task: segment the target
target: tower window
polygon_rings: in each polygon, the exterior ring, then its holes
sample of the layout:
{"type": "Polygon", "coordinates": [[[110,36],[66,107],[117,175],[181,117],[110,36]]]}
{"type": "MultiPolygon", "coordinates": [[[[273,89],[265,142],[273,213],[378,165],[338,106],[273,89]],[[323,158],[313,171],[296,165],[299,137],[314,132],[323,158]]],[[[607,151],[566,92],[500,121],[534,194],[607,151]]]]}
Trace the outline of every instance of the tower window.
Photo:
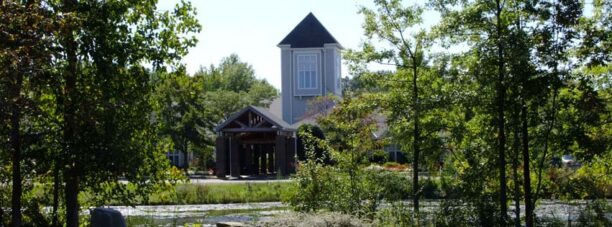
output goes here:
{"type": "Polygon", "coordinates": [[[297,79],[298,89],[317,89],[318,79],[317,54],[301,54],[297,56],[297,79]]]}

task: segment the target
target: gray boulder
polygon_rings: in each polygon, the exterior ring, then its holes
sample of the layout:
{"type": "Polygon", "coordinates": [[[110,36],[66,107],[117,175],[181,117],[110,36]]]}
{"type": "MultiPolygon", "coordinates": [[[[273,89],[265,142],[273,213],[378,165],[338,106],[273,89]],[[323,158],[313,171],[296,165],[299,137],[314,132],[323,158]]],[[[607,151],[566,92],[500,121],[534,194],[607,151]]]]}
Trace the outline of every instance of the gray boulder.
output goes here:
{"type": "Polygon", "coordinates": [[[91,217],[90,221],[92,227],[127,227],[126,222],[124,218],[120,212],[116,210],[109,208],[96,208],[90,211],[91,217]]]}

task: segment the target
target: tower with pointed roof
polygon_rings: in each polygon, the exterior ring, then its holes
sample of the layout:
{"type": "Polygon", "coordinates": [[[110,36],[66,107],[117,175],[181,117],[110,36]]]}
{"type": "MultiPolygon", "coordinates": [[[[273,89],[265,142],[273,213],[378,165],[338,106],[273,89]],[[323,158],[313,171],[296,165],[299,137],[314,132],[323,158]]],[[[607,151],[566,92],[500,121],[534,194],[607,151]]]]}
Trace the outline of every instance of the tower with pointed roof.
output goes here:
{"type": "Polygon", "coordinates": [[[307,109],[309,101],[318,96],[323,96],[329,94],[341,95],[341,85],[340,81],[341,69],[341,53],[342,47],[311,12],[277,45],[281,50],[281,78],[282,84],[281,88],[282,96],[282,119],[291,125],[304,119],[304,115],[307,109]]]}

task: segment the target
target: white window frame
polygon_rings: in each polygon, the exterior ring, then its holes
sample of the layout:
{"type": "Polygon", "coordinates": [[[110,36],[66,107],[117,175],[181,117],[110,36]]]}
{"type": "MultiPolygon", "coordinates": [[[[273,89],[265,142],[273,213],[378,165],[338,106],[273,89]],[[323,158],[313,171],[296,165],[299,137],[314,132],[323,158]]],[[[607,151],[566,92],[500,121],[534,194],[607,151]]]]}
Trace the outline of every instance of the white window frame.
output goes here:
{"type": "Polygon", "coordinates": [[[297,86],[298,89],[318,89],[318,84],[319,80],[318,78],[320,73],[319,70],[319,64],[318,55],[315,53],[300,53],[296,55],[296,63],[297,72],[296,76],[297,86]]]}

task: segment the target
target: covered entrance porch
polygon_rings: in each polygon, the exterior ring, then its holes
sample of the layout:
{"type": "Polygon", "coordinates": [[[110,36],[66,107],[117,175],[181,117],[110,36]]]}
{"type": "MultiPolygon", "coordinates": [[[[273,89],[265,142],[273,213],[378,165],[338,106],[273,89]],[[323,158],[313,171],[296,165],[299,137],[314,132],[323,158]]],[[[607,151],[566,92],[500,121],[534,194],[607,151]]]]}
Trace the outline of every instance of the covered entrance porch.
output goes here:
{"type": "Polygon", "coordinates": [[[234,178],[238,178],[242,175],[258,175],[279,174],[285,176],[295,171],[295,167],[296,129],[261,107],[250,106],[235,114],[226,121],[215,128],[218,135],[215,148],[216,170],[217,177],[224,178],[228,175],[234,178]]]}

